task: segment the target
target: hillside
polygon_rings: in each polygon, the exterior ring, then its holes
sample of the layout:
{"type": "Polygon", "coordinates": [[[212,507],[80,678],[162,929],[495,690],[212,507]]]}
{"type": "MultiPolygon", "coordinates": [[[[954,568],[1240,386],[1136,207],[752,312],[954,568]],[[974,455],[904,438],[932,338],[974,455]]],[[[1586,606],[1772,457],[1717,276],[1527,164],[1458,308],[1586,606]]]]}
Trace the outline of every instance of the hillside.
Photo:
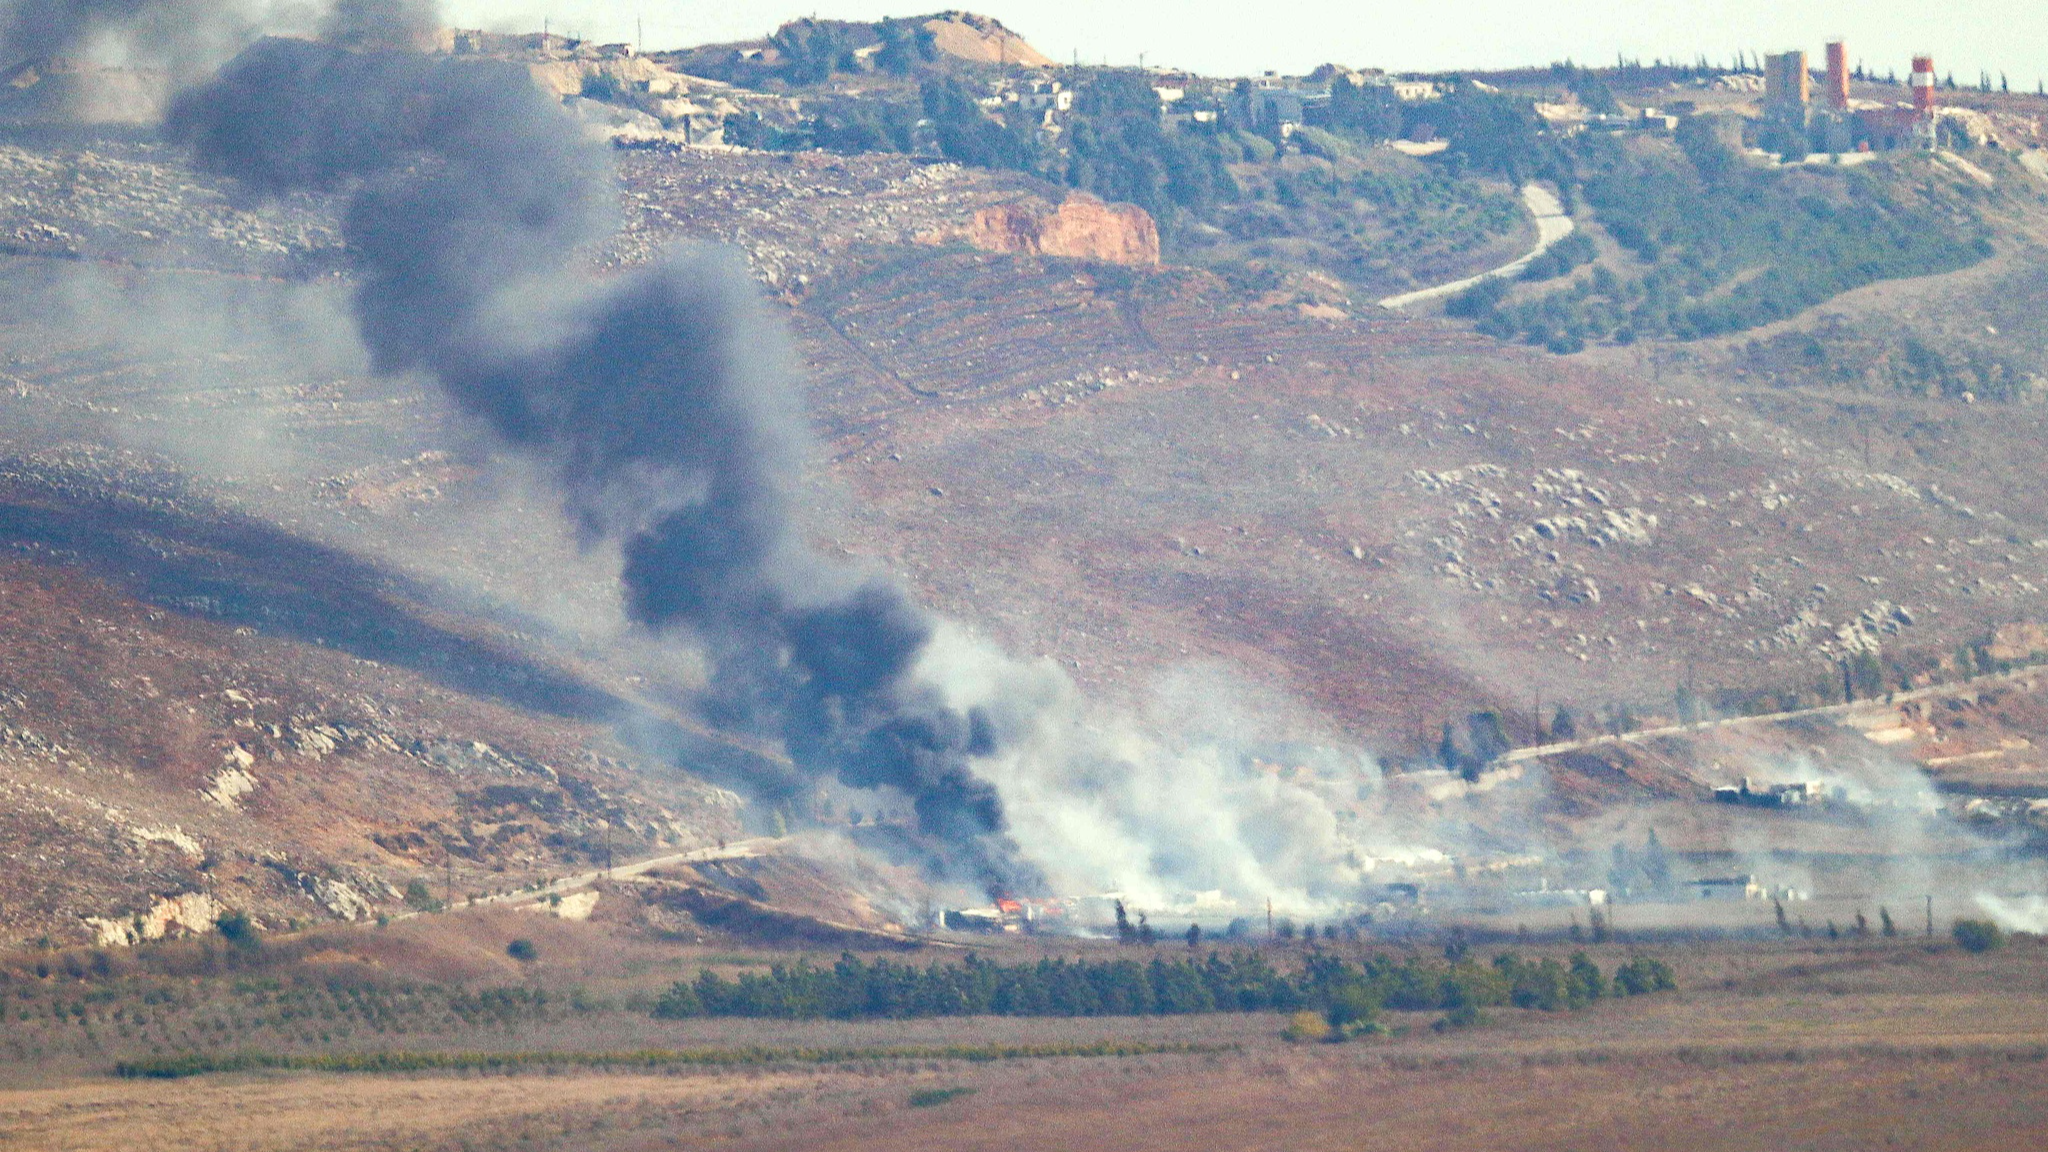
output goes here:
{"type": "Polygon", "coordinates": [[[177,60],[253,33],[214,8],[130,3],[0,13],[0,39],[32,59],[0,76],[0,925],[0,1146],[276,1149],[1029,1148],[1502,1147],[2023,1147],[2045,1127],[2048,796],[2048,95],[1902,86],[1833,59],[1832,100],[1801,110],[1796,63],[1555,65],[1473,78],[1326,65],[1303,77],[1057,65],[988,17],[792,21],[761,42],[677,50],[445,28],[414,0],[310,5],[169,101],[157,75],[66,60],[100,40],[177,60]]]}
{"type": "MultiPolygon", "coordinates": [[[[1017,647],[1080,657],[1093,678],[1143,691],[1128,671],[1201,654],[1272,669],[1365,732],[1411,731],[1475,701],[1526,711],[1518,683],[1591,711],[1669,712],[1671,687],[1685,678],[1731,692],[1823,693],[1836,662],[1875,644],[1904,676],[1929,670],[2002,620],[2036,615],[2033,541],[2045,534],[2021,476],[2036,424],[2030,407],[1886,396],[1866,465],[1862,435],[1844,433],[1843,398],[1781,386],[1758,388],[1705,348],[1638,350],[1581,362],[1504,349],[1449,322],[1394,317],[1330,320],[1248,306],[1223,284],[1182,269],[1151,273],[910,250],[811,283],[794,315],[813,369],[813,400],[842,476],[861,498],[831,538],[906,564],[958,615],[988,622],[1017,647]],[[1868,533],[1868,509],[1883,509],[1888,535],[1868,533]],[[969,554],[982,559],[971,579],[949,577],[969,554]]],[[[2035,215],[2008,216],[2010,254],[1937,283],[2015,309],[2031,296],[1996,288],[2033,263],[2035,215]]],[[[707,160],[650,161],[627,172],[707,171],[707,160]]],[[[700,213],[694,223],[741,244],[758,243],[700,213]]],[[[1930,291],[1923,286],[1865,289],[1876,299],[1930,291]]]]}
{"type": "MultiPolygon", "coordinates": [[[[1566,710],[1588,731],[1651,725],[1702,708],[1732,713],[1817,705],[1955,678],[2036,655],[2000,627],[2048,619],[2048,521],[2030,491],[2042,433],[2035,385],[2046,184],[2023,163],[1882,159],[1856,171],[1909,173],[1913,211],[1945,205],[1990,249],[1938,274],[1866,283],[1770,323],[1704,339],[1654,331],[1569,354],[1491,337],[1460,318],[1387,312],[1354,303],[1326,262],[1370,227],[1399,261],[1348,265],[1357,285],[1467,272],[1520,246],[1519,232],[1476,225],[1506,184],[1355,142],[1234,161],[1250,201],[1217,207],[1243,234],[1144,229],[1151,213],[1079,198],[1047,174],[874,150],[693,148],[665,141],[612,151],[623,228],[587,256],[600,271],[641,266],[678,241],[736,245],[795,336],[816,450],[802,504],[812,542],[905,575],[927,604],[1013,652],[1063,665],[1087,699],[1193,741],[1225,717],[1251,770],[1312,772],[1321,745],[1358,746],[1395,771],[1436,772],[1446,730],[1491,712],[1507,742],[1536,743],[1566,710]]],[[[2,325],[8,629],[21,660],[8,732],[24,870],[0,911],[14,939],[120,937],[131,919],[245,905],[266,922],[399,911],[411,880],[485,893],[592,867],[604,853],[649,855],[813,823],[889,850],[902,800],[831,791],[748,809],[728,789],[785,772],[774,747],[719,732],[697,709],[700,663],[622,625],[615,553],[585,547],[543,484],[416,378],[372,376],[335,312],[345,273],[334,202],[311,194],[253,207],[161,145],[126,134],[31,131],[0,147],[1,272],[23,306],[2,325]],[[182,911],[161,902],[195,891],[215,903],[182,911]]],[[[1745,762],[1782,756],[1803,738],[1784,732],[1732,751],[1582,756],[1473,807],[1433,801],[1403,816],[1368,764],[1348,786],[1347,819],[1394,815],[1493,855],[1637,834],[1610,806],[1691,803],[1745,762]]],[[[1584,214],[1598,268],[1627,265],[1603,210],[1584,214]]],[[[868,922],[902,922],[906,897],[868,922]]]]}
{"type": "Polygon", "coordinates": [[[960,64],[1037,69],[1055,63],[995,18],[959,11],[949,11],[922,16],[886,19],[872,24],[812,17],[791,21],[761,40],[703,46],[664,53],[661,58],[687,73],[758,86],[767,82],[803,84],[829,78],[834,71],[878,69],[899,74],[960,64]]]}

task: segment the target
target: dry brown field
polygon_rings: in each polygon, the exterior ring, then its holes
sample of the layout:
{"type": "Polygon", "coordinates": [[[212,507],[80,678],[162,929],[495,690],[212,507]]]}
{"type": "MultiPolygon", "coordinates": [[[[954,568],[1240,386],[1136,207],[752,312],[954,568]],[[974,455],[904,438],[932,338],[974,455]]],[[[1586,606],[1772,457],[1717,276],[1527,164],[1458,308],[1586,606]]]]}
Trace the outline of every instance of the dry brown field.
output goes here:
{"type": "MultiPolygon", "coordinates": [[[[613,998],[600,1010],[503,1026],[293,1046],[294,1051],[349,1051],[382,1046],[451,1050],[582,1050],[933,1046],[951,1044],[1087,1044],[1106,1040],[1203,1045],[1197,1053],[970,1061],[922,1058],[811,1064],[770,1060],[733,1067],[412,1074],[245,1073],[130,1081],[111,1075],[113,1055],[9,1060],[0,1073],[0,1147],[72,1152],[136,1147],[261,1152],[306,1149],[1153,1149],[2027,1148],[2048,1139],[2048,946],[2030,937],[1982,957],[1922,939],[1821,943],[1775,940],[1644,947],[1677,967],[1682,990],[1557,1014],[1500,1009],[1475,1029],[1435,1030],[1435,1014],[1389,1013],[1395,1034],[1340,1044],[1288,1044],[1275,1014],[1087,1019],[974,1018],[903,1021],[652,1021],[631,997],[687,972],[608,955],[596,925],[582,951],[558,934],[546,945],[560,963],[531,977],[550,986],[604,988],[613,998]]],[[[392,980],[446,965],[484,929],[438,933],[407,925],[412,944],[375,950],[392,980]]],[[[735,970],[794,954],[681,952],[684,961],[735,970]]],[[[989,950],[1004,962],[1062,949],[1058,942],[1008,941],[989,950]]],[[[1629,944],[1588,947],[1604,968],[1627,957],[1629,944]]],[[[1525,951],[1565,954],[1574,945],[1550,942],[1525,951]]]]}

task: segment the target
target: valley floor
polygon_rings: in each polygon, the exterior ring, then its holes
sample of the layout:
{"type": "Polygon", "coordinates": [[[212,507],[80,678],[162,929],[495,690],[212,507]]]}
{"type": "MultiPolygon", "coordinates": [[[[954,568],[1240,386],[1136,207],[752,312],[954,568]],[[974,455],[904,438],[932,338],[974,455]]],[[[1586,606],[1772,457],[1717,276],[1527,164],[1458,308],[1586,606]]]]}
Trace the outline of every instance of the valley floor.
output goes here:
{"type": "MultiPolygon", "coordinates": [[[[1818,945],[1792,941],[1726,942],[1654,949],[1679,969],[1682,991],[1557,1015],[1504,1009],[1477,1029],[1435,1031],[1431,1014],[1389,1013],[1399,1034],[1338,1045],[1285,1043],[1272,1015],[1080,1020],[980,1019],[850,1022],[653,1021],[623,1008],[540,1031],[529,1026],[421,1042],[504,1049],[1078,1043],[1112,1040],[1201,1046],[1196,1052],[994,1060],[880,1059],[819,1065],[769,1059],[719,1069],[530,1071],[511,1075],[238,1073],[173,1080],[122,1080],[93,1065],[53,1073],[15,1061],[0,1074],[0,1146],[69,1151],[134,1147],[216,1149],[783,1149],[1703,1149],[2024,1148],[2048,1141],[2048,945],[2024,937],[2003,951],[1977,957],[1919,939],[1818,945]]],[[[1628,954],[1624,945],[1591,948],[1604,963],[1628,954]]],[[[1022,954],[1042,946],[1019,942],[992,947],[1022,954]]]]}

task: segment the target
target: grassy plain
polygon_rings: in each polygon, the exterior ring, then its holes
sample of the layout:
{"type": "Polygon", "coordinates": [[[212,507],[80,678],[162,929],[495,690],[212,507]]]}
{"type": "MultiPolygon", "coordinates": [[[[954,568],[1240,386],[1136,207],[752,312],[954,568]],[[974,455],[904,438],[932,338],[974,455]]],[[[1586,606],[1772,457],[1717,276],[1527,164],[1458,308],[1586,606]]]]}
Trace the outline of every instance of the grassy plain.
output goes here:
{"type": "MultiPolygon", "coordinates": [[[[276,1149],[1107,1148],[1998,1148],[2039,1146],[2048,1135],[2048,946],[2031,937],[1978,957],[1926,939],[1724,941],[1642,947],[1676,966],[1682,990],[1555,1014],[1497,1008],[1480,1027],[1438,1030],[1434,1013],[1388,1013],[1395,1034],[1339,1044],[1289,1045],[1273,1014],[1087,1019],[971,1018],[882,1021],[651,1020],[646,996],[704,962],[732,971],[795,955],[678,950],[672,964],[650,965],[635,947],[603,948],[604,925],[558,925],[511,997],[502,978],[463,957],[492,943],[484,923],[462,916],[323,935],[318,949],[284,961],[290,942],[265,945],[270,958],[208,976],[183,959],[144,959],[113,975],[11,972],[0,1031],[0,1147],[63,1150],[118,1148],[276,1149]],[[459,1057],[438,1071],[240,1071],[169,1080],[117,1079],[114,1064],[159,1050],[311,1056],[382,1051],[453,1054],[584,1053],[507,1068],[459,1057]],[[603,1062],[588,1054],[649,1048],[719,1054],[709,1061],[603,1062]],[[1124,1054],[989,1055],[991,1044],[1124,1054]],[[813,1059],[798,1049],[869,1049],[855,1058],[813,1059]],[[470,968],[474,979],[429,979],[470,968]]],[[[1009,963],[1040,953],[1122,951],[1113,944],[1004,940],[982,950],[1009,963]]],[[[1604,968],[1627,958],[1630,944],[1589,946],[1604,968]]],[[[1524,953],[1564,955],[1570,943],[1537,943],[1524,953]]],[[[1375,945],[1330,943],[1347,954],[1375,945]]]]}

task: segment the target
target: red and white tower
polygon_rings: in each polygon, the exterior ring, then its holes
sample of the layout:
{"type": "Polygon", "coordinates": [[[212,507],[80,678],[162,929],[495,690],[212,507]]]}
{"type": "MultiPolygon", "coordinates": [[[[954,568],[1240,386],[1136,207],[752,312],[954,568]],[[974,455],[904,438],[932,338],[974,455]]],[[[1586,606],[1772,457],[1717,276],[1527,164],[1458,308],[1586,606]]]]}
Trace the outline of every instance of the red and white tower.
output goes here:
{"type": "Polygon", "coordinates": [[[1913,56],[1909,83],[1914,110],[1924,116],[1932,116],[1935,106],[1935,91],[1936,81],[1931,56],[1913,56]]]}

